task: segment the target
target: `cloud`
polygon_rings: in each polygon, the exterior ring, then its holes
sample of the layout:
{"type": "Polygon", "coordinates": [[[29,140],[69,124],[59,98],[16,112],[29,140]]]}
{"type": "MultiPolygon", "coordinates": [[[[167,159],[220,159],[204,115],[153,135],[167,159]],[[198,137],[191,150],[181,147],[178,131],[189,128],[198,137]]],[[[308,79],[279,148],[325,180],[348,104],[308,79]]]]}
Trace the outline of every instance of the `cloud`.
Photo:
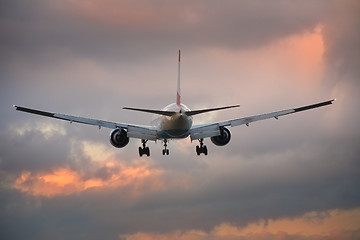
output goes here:
{"type": "Polygon", "coordinates": [[[283,2],[239,1],[182,1],[178,3],[158,1],[31,1],[1,1],[0,31],[0,110],[0,226],[6,239],[120,239],[218,239],[220,235],[226,239],[359,239],[359,227],[347,228],[358,219],[359,195],[359,108],[359,30],[359,3],[355,1],[283,2]],[[231,129],[232,141],[224,147],[216,147],[206,138],[209,155],[198,157],[195,153],[195,143],[187,139],[169,142],[170,156],[161,156],[161,142],[147,144],[151,149],[151,158],[138,158],[139,140],[133,138],[125,149],[115,149],[108,142],[110,130],[48,119],[15,111],[11,105],[17,104],[49,111],[127,123],[149,124],[152,116],[120,110],[124,106],[160,108],[175,100],[177,64],[177,52],[180,47],[183,51],[182,72],[182,99],[191,109],[240,103],[241,108],[200,116],[199,122],[223,120],[296,107],[333,98],[339,98],[332,106],[231,129]],[[296,232],[296,226],[302,226],[303,232],[296,232]]]}
{"type": "Polygon", "coordinates": [[[29,5],[26,1],[18,5],[8,0],[3,3],[8,10],[4,15],[2,36],[7,50],[12,49],[17,55],[27,53],[33,55],[46,56],[66,54],[72,54],[100,58],[113,61],[117,58],[137,61],[172,49],[182,47],[193,49],[211,46],[231,48],[257,47],[272,41],[297,32],[303,32],[316,26],[318,19],[318,15],[324,11],[324,7],[321,3],[303,4],[301,2],[287,3],[280,1],[272,4],[255,1],[243,2],[231,1],[227,4],[221,4],[215,1],[198,2],[186,1],[179,3],[156,1],[141,1],[135,3],[131,1],[91,1],[46,2],[36,1],[29,5]],[[24,14],[23,8],[28,9],[24,14]],[[133,55],[135,50],[137,56],[133,55]]]}
{"type": "MultiPolygon", "coordinates": [[[[14,184],[14,188],[27,193],[37,196],[41,196],[52,197],[59,194],[66,195],[84,191],[88,189],[107,188],[116,188],[129,185],[132,185],[134,196],[141,195],[146,191],[138,189],[144,184],[141,182],[151,181],[150,179],[158,177],[161,173],[161,171],[156,169],[149,169],[148,166],[123,166],[116,162],[106,162],[104,166],[100,167],[96,172],[94,177],[84,178],[81,173],[78,173],[70,169],[64,168],[57,169],[49,173],[33,174],[30,172],[22,172],[21,174],[16,180],[14,184]]],[[[155,191],[163,188],[164,184],[160,181],[156,181],[152,184],[147,184],[148,190],[155,191]]]]}
{"type": "Polygon", "coordinates": [[[332,240],[353,239],[358,239],[360,236],[360,231],[359,226],[356,222],[360,216],[359,208],[350,210],[333,210],[325,212],[310,212],[300,217],[292,219],[286,218],[277,220],[261,221],[255,223],[251,223],[245,227],[238,227],[229,223],[223,223],[215,227],[210,232],[195,230],[183,231],[178,231],[166,234],[146,233],[141,232],[129,235],[123,235],[120,239],[132,240],[149,239],[167,239],[188,240],[195,239],[199,240],[204,239],[225,239],[229,240],[234,239],[262,240],[269,239],[285,240],[296,239],[310,239],[319,240],[328,239],[332,240]]]}
{"type": "Polygon", "coordinates": [[[62,136],[62,137],[66,136],[66,129],[59,125],[53,123],[37,122],[35,124],[31,124],[27,123],[21,126],[11,126],[11,131],[15,133],[20,138],[24,136],[29,134],[29,132],[35,131],[39,132],[43,136],[45,140],[49,140],[55,136],[62,136]]]}

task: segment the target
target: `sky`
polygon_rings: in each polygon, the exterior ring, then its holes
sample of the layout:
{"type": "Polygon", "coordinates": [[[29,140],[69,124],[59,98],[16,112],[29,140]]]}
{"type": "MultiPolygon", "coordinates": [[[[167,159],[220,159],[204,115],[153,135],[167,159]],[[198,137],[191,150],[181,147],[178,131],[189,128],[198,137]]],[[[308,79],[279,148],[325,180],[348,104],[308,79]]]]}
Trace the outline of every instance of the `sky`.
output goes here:
{"type": "Polygon", "coordinates": [[[360,30],[360,1],[258,1],[227,1],[97,0],[30,0],[1,0],[0,6],[0,239],[60,239],[179,240],[208,239],[267,240],[278,239],[347,240],[360,239],[360,30]],[[230,143],[221,148],[204,139],[210,155],[196,156],[196,143],[186,139],[169,141],[170,156],[161,156],[162,143],[149,143],[151,157],[140,158],[137,151],[141,141],[133,138],[125,148],[113,148],[109,141],[110,129],[65,122],[15,111],[13,104],[54,112],[126,123],[149,125],[154,115],[122,110],[124,106],[159,109],[176,101],[177,53],[180,48],[182,52],[181,78],[182,102],[192,109],[240,104],[240,108],[194,116],[194,124],[226,120],[298,107],[336,98],[334,104],[321,108],[229,129],[232,135],[230,143]]]}

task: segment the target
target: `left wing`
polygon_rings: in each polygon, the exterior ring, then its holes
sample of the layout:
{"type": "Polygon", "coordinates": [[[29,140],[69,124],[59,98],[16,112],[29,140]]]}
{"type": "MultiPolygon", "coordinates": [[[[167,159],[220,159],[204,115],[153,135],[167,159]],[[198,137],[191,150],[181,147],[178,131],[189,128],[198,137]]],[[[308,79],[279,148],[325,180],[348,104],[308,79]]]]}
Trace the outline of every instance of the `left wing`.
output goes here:
{"type": "Polygon", "coordinates": [[[229,126],[233,127],[245,124],[245,125],[249,126],[251,122],[273,118],[278,119],[278,117],[294,113],[312,109],[332,104],[335,99],[327,101],[302,107],[296,108],[280,111],[264,114],[247,117],[241,118],[225,121],[214,123],[209,124],[197,125],[193,126],[190,130],[190,134],[191,140],[193,140],[215,136],[219,136],[221,127],[229,126]]]}
{"type": "Polygon", "coordinates": [[[74,122],[91,125],[98,126],[99,128],[104,127],[112,129],[121,128],[127,129],[127,136],[133,138],[146,139],[155,141],[157,138],[157,131],[154,127],[146,126],[133,125],[106,121],[93,119],[61,114],[43,111],[38,110],[14,105],[16,110],[48,117],[53,118],[69,121],[70,123],[74,122]]]}

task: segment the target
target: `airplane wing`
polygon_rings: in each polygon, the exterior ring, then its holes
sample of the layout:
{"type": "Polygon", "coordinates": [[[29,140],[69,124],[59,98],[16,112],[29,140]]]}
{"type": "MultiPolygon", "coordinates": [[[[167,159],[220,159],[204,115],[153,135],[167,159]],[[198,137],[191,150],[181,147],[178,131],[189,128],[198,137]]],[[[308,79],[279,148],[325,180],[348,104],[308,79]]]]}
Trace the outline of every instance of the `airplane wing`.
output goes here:
{"type": "Polygon", "coordinates": [[[220,128],[222,127],[229,126],[233,127],[245,124],[245,125],[249,126],[249,124],[256,121],[268,119],[273,118],[278,119],[278,117],[307,110],[308,110],[324,106],[332,104],[335,99],[328,101],[296,108],[285,110],[264,114],[247,117],[241,118],[225,121],[213,123],[209,124],[195,125],[190,129],[190,136],[191,140],[193,140],[210,137],[216,136],[220,136],[220,128]]]}
{"type": "Polygon", "coordinates": [[[91,125],[98,126],[99,128],[104,127],[112,129],[121,128],[127,129],[127,133],[128,137],[133,138],[145,139],[150,140],[157,141],[157,131],[154,127],[146,126],[133,125],[106,121],[93,119],[61,114],[43,111],[23,107],[15,105],[14,106],[16,110],[48,117],[69,121],[70,123],[74,122],[79,123],[91,125]]]}

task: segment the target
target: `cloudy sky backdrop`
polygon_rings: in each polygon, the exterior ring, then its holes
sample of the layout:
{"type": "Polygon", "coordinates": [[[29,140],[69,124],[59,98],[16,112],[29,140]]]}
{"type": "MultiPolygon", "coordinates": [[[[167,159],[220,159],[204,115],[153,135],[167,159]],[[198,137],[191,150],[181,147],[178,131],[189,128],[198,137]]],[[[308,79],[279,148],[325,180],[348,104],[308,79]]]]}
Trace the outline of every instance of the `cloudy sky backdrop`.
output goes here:
{"type": "Polygon", "coordinates": [[[360,1],[149,1],[81,0],[77,1],[1,0],[0,8],[0,239],[124,239],[129,240],[152,239],[245,239],[250,240],[289,239],[340,240],[360,239],[360,30],[360,1]],[[121,107],[161,108],[176,100],[177,49],[182,49],[182,101],[192,109],[241,103],[241,108],[194,117],[196,123],[223,120],[297,107],[336,98],[335,104],[319,109],[256,123],[231,129],[232,141],[224,147],[216,147],[207,138],[208,156],[196,156],[195,144],[188,139],[169,142],[170,156],[161,156],[162,144],[149,143],[152,153],[150,158],[139,158],[137,151],[140,141],[132,139],[126,148],[115,150],[107,140],[110,130],[45,118],[15,111],[11,105],[16,104],[44,110],[114,121],[148,125],[153,115],[124,111],[121,107]]]}

